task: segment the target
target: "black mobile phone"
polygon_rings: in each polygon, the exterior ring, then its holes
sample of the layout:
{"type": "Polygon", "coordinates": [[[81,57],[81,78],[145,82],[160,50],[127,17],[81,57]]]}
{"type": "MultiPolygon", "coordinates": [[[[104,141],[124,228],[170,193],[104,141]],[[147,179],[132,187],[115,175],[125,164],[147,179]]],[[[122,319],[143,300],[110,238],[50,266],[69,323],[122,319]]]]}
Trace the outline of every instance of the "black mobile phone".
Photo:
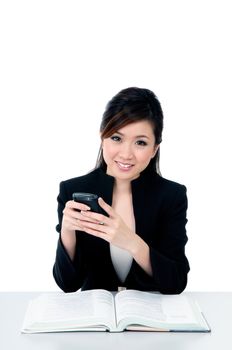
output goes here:
{"type": "Polygon", "coordinates": [[[103,210],[98,203],[98,197],[96,194],[81,192],[74,192],[72,196],[74,201],[82,203],[88,205],[91,209],[91,211],[102,214],[105,214],[103,210]]]}

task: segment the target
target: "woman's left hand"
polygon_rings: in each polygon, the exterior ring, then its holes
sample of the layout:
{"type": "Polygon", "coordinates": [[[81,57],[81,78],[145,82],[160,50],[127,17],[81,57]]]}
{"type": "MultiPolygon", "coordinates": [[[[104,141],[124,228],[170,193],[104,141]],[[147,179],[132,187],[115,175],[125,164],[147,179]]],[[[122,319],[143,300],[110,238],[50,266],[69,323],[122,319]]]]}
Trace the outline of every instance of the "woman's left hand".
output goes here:
{"type": "Polygon", "coordinates": [[[125,223],[120,216],[116,213],[114,209],[110,206],[101,198],[98,199],[99,204],[110,217],[104,215],[93,212],[87,211],[82,211],[81,214],[85,217],[92,220],[92,222],[82,221],[81,219],[81,225],[83,230],[87,233],[103,239],[112,244],[118,247],[126,250],[131,252],[133,246],[135,242],[137,236],[125,223]]]}

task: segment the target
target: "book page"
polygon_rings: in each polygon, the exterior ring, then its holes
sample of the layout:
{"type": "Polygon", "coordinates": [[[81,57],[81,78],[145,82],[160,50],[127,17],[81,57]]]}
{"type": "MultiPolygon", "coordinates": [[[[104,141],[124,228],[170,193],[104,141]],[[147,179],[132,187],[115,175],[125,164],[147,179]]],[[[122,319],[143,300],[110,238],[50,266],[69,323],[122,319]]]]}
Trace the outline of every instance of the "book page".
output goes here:
{"type": "Polygon", "coordinates": [[[129,323],[136,324],[142,324],[150,327],[165,328],[170,328],[173,324],[177,329],[179,325],[190,325],[192,326],[198,323],[187,297],[183,295],[165,295],[153,293],[137,291],[135,290],[126,290],[117,294],[115,298],[117,321],[118,324],[123,323],[124,325],[129,323]]]}
{"type": "Polygon", "coordinates": [[[88,291],[71,293],[47,293],[40,296],[32,301],[27,311],[23,328],[40,329],[62,329],[66,328],[68,330],[77,329],[83,327],[104,325],[110,327],[115,327],[115,323],[114,302],[112,294],[103,290],[92,290],[88,291]]]}

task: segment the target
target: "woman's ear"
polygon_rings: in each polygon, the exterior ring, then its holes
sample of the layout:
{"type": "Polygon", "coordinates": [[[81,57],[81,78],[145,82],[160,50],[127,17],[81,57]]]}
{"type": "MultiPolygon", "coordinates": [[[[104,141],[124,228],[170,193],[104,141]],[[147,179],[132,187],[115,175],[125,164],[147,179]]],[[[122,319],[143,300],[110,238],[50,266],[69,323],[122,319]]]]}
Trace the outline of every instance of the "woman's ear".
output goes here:
{"type": "Polygon", "coordinates": [[[155,144],[154,148],[154,152],[152,156],[152,158],[154,158],[160,146],[160,144],[155,144]]]}

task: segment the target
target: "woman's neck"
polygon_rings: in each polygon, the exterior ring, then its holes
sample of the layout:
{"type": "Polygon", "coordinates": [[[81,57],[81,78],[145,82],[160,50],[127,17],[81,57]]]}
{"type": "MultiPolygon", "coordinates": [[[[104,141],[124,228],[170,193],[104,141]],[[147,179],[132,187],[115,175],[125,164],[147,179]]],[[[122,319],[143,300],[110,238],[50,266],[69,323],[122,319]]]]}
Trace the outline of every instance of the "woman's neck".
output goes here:
{"type": "Polygon", "coordinates": [[[121,180],[115,179],[114,190],[114,192],[119,193],[131,193],[131,182],[126,180],[121,180]]]}

